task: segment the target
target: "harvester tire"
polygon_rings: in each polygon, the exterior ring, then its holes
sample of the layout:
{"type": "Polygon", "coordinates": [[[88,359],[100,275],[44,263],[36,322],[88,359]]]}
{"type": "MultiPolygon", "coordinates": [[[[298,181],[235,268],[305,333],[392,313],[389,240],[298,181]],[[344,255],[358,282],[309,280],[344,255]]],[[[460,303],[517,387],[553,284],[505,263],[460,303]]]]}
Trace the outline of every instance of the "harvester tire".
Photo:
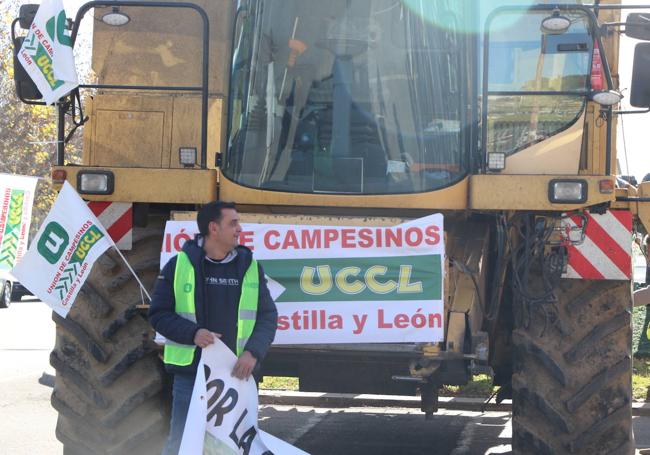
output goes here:
{"type": "MultiPolygon", "coordinates": [[[[56,324],[56,342],[49,361],[57,372],[51,402],[58,413],[56,436],[63,443],[65,455],[159,454],[168,430],[170,399],[168,381],[152,339],[152,329],[137,307],[142,301],[139,285],[116,252],[111,249],[99,258],[66,318],[53,313],[53,319],[56,324]]],[[[148,290],[152,288],[158,272],[161,241],[160,229],[134,229],[133,249],[123,253],[148,290]]]]}
{"type": "Polygon", "coordinates": [[[513,333],[515,356],[512,380],[513,394],[513,453],[518,454],[592,455],[599,454],[633,454],[635,449],[632,432],[631,339],[631,290],[629,282],[609,281],[561,280],[556,293],[557,301],[555,315],[533,310],[525,323],[519,321],[513,333]]]}

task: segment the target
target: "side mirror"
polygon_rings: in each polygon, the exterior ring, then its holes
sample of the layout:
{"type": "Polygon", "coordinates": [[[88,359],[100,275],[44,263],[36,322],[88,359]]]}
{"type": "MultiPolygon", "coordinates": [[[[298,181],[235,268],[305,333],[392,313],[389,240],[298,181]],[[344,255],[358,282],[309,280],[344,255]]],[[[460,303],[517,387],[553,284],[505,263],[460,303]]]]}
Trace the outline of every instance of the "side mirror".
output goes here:
{"type": "Polygon", "coordinates": [[[38,4],[25,4],[20,6],[19,13],[19,24],[21,28],[26,29],[30,28],[35,16],[39,6],[38,4]]]}
{"type": "Polygon", "coordinates": [[[625,34],[629,37],[645,41],[650,41],[650,13],[630,13],[627,17],[625,25],[625,34]]]}
{"type": "Polygon", "coordinates": [[[635,48],[631,89],[630,98],[630,104],[635,107],[644,108],[650,108],[650,43],[638,43],[635,48]]]}
{"type": "Polygon", "coordinates": [[[13,63],[14,67],[14,79],[16,91],[19,98],[23,100],[30,100],[34,101],[42,99],[42,95],[33,81],[17,58],[25,38],[23,37],[17,37],[14,41],[13,63]]]}

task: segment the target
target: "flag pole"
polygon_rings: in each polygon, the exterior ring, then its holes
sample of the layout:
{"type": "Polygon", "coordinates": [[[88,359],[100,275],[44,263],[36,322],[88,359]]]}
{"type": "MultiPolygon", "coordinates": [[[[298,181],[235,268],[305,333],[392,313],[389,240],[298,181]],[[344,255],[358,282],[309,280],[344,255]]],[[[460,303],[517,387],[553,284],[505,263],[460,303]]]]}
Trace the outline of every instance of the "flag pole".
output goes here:
{"type": "Polygon", "coordinates": [[[115,244],[113,241],[113,247],[117,252],[133,275],[140,286],[141,289],[144,293],[150,302],[152,300],[146,289],[135,272],[122,253],[119,249],[115,244]]]}

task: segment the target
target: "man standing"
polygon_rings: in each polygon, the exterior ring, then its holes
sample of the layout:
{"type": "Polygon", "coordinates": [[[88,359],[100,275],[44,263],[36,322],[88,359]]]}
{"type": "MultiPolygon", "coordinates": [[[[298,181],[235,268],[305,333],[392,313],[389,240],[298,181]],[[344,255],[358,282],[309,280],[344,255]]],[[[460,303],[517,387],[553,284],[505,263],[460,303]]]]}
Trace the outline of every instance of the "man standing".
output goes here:
{"type": "Polygon", "coordinates": [[[218,338],[239,357],[232,374],[238,378],[247,380],[259,366],[274,338],[277,325],[277,310],[268,290],[262,267],[254,259],[250,249],[238,245],[241,228],[234,203],[217,201],[204,205],[199,211],[197,217],[199,233],[196,238],[185,243],[181,252],[166,264],[157,280],[149,312],[149,320],[154,329],[167,339],[164,350],[164,361],[167,371],[174,375],[170,433],[162,455],[177,455],[188,411],[201,350],[214,342],[218,338]]]}

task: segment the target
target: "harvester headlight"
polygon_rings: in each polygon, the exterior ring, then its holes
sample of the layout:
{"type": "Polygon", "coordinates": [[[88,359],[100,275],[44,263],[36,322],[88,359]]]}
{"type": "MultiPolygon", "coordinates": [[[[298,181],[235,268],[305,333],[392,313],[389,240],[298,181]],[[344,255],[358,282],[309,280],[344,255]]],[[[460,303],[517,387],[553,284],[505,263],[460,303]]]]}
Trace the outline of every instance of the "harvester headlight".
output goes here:
{"type": "Polygon", "coordinates": [[[506,156],[505,153],[488,153],[487,166],[489,170],[494,171],[500,171],[505,169],[506,156]]]}
{"type": "Polygon", "coordinates": [[[622,94],[616,91],[612,90],[607,90],[605,91],[598,91],[594,92],[591,96],[592,100],[599,104],[603,106],[612,106],[618,104],[623,98],[622,94]]]}
{"type": "Polygon", "coordinates": [[[179,163],[185,167],[192,167],[196,165],[197,159],[197,149],[194,147],[180,147],[179,150],[179,163]]]}
{"type": "Polygon", "coordinates": [[[109,171],[82,171],[77,174],[77,187],[80,194],[112,194],[114,190],[114,174],[109,171]]]}
{"type": "Polygon", "coordinates": [[[103,21],[106,25],[113,26],[121,26],[125,25],[130,21],[130,17],[125,13],[120,11],[118,6],[113,6],[111,12],[105,14],[101,17],[102,23],[103,21]]]}
{"type": "Polygon", "coordinates": [[[577,203],[584,203],[587,199],[587,183],[585,180],[573,179],[554,179],[549,182],[549,200],[553,203],[564,203],[568,204],[577,203]]]}
{"type": "Polygon", "coordinates": [[[555,8],[550,16],[542,20],[540,27],[542,32],[546,34],[563,34],[570,28],[571,24],[571,20],[566,17],[561,15],[559,9],[555,8]]]}

